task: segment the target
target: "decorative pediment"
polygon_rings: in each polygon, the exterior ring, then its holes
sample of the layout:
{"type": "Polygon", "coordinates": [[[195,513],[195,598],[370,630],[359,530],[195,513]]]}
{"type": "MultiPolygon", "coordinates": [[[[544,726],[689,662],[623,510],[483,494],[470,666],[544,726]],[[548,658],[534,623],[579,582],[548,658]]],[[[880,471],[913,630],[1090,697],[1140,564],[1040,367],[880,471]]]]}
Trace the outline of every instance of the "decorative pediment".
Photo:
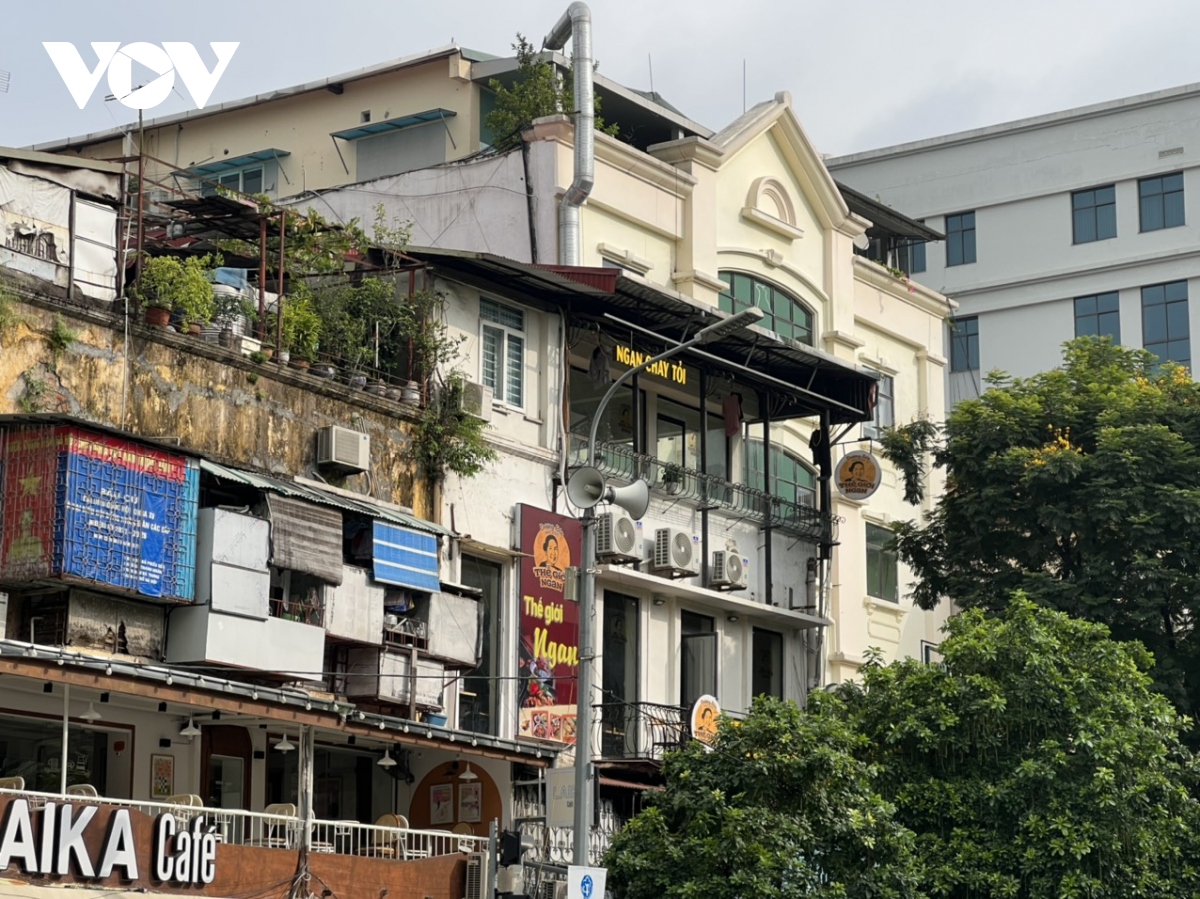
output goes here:
{"type": "Polygon", "coordinates": [[[750,186],[741,215],[744,220],[751,222],[791,241],[803,237],[803,230],[798,227],[797,223],[794,203],[786,187],[776,178],[764,176],[754,180],[750,186]]]}

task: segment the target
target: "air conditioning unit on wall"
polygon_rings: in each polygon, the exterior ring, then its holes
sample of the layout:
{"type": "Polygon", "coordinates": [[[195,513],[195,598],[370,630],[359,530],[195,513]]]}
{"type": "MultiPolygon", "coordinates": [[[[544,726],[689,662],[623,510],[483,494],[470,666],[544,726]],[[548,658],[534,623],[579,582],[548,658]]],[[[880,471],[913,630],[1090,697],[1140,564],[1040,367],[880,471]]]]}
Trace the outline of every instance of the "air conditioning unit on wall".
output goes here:
{"type": "Polygon", "coordinates": [[[491,422],[494,391],[491,388],[478,383],[468,382],[463,385],[461,407],[463,412],[485,422],[491,422]]]}
{"type": "Polygon", "coordinates": [[[329,426],[318,431],[316,462],[320,466],[347,473],[366,472],[370,466],[370,438],[368,434],[337,426],[329,426]]]}
{"type": "Polygon", "coordinates": [[[665,527],[656,529],[650,564],[652,572],[674,578],[695,576],[699,574],[699,554],[693,535],[679,528],[665,527]]]}
{"type": "Polygon", "coordinates": [[[746,572],[742,557],[737,553],[724,550],[713,552],[712,565],[710,572],[710,586],[731,590],[736,589],[745,589],[747,585],[746,572]]]}
{"type": "Polygon", "coordinates": [[[638,561],[642,558],[640,543],[641,537],[634,519],[626,512],[618,507],[613,508],[597,516],[596,525],[597,553],[600,558],[612,562],[629,562],[638,561]]]}

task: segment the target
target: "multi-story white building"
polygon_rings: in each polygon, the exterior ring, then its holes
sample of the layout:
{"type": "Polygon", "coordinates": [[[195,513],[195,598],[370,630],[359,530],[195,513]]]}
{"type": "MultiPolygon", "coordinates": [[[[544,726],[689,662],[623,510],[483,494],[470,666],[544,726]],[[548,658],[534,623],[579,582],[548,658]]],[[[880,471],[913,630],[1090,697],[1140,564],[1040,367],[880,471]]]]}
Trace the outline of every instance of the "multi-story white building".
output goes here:
{"type": "Polygon", "coordinates": [[[953,298],[960,305],[948,341],[950,403],[978,395],[984,375],[996,368],[1023,377],[1058,365],[1063,342],[1081,335],[1110,335],[1116,342],[1151,350],[1164,359],[1190,364],[1197,317],[1190,314],[1190,297],[1200,291],[1196,165],[1200,162],[1200,85],[1191,85],[1018,121],[826,160],[838,180],[922,220],[947,236],[944,245],[918,249],[909,262],[913,278],[953,298]]]}

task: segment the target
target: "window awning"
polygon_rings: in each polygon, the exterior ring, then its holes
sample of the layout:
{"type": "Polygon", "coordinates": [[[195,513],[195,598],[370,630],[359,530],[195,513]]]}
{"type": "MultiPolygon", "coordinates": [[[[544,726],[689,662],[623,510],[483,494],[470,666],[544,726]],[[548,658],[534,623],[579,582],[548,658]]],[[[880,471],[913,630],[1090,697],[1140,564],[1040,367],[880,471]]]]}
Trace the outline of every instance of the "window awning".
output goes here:
{"type": "Polygon", "coordinates": [[[310,574],[330,584],[340,585],[343,579],[342,556],[343,519],[336,510],[289,497],[268,493],[266,497],[271,524],[271,563],[277,567],[310,574]]]}
{"type": "Polygon", "coordinates": [[[360,499],[347,497],[297,483],[230,468],[207,460],[201,460],[201,471],[217,478],[254,487],[263,491],[272,492],[313,503],[334,507],[360,515],[388,522],[438,536],[451,536],[453,532],[443,526],[377,503],[365,496],[360,499]]]}
{"type": "Polygon", "coordinates": [[[436,108],[430,110],[375,122],[366,123],[353,128],[331,133],[331,137],[349,141],[389,131],[397,130],[457,116],[455,111],[441,108],[436,108]]]}
{"type": "Polygon", "coordinates": [[[187,173],[195,175],[209,175],[241,168],[254,163],[289,156],[291,152],[275,148],[269,148],[251,153],[209,162],[185,169],[187,173]]]}

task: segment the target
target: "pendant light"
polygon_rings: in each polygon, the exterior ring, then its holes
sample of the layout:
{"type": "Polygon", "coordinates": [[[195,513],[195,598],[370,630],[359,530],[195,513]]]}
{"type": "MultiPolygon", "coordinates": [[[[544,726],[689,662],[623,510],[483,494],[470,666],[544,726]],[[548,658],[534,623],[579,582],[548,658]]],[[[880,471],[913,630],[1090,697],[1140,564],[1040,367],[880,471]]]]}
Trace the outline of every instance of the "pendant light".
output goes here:
{"type": "Polygon", "coordinates": [[[280,740],[274,744],[274,749],[281,752],[286,753],[292,751],[296,748],[295,744],[292,744],[285,733],[280,740]]]}
{"type": "Polygon", "coordinates": [[[469,761],[464,771],[458,775],[458,779],[462,781],[475,781],[479,779],[478,775],[472,771],[469,761]]]}
{"type": "Polygon", "coordinates": [[[187,725],[181,729],[180,736],[191,737],[201,736],[202,731],[195,725],[193,717],[189,717],[187,725]]]}
{"type": "Polygon", "coordinates": [[[384,768],[389,768],[397,765],[397,761],[390,756],[390,748],[385,749],[385,755],[377,761],[377,765],[384,768]]]}
{"type": "Polygon", "coordinates": [[[103,716],[94,708],[94,703],[89,701],[88,709],[80,715],[80,718],[90,723],[97,721],[103,716]]]}

